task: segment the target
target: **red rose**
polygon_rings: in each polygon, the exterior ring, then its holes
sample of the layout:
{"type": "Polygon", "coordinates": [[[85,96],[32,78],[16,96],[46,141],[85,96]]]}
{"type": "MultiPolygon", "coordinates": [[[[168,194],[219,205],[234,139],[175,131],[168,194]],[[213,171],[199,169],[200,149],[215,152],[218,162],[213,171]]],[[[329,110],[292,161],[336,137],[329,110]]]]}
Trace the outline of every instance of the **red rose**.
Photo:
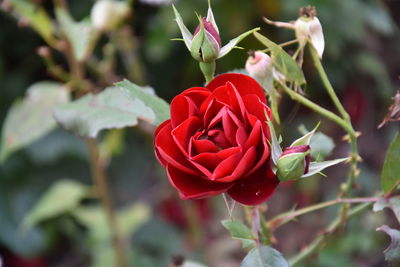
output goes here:
{"type": "Polygon", "coordinates": [[[265,114],[271,117],[270,109],[266,104],[266,97],[262,88],[255,80],[248,76],[240,74],[223,74],[212,80],[206,88],[198,87],[187,89],[173,99],[171,105],[171,119],[164,122],[155,130],[155,152],[159,161],[166,169],[171,183],[179,192],[181,199],[200,199],[226,192],[235,200],[246,205],[257,205],[267,200],[273,192],[279,182],[271,169],[270,163],[269,130],[266,120],[265,114]]]}

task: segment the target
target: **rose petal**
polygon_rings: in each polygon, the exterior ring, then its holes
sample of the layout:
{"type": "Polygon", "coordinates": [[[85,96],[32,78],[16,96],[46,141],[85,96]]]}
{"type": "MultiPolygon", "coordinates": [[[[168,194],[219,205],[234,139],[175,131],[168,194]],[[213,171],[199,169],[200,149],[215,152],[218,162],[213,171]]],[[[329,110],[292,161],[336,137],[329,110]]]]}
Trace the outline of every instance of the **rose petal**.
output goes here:
{"type": "Polygon", "coordinates": [[[235,87],[239,93],[242,97],[249,94],[254,94],[258,96],[262,102],[266,103],[266,96],[264,92],[262,87],[258,83],[258,82],[249,76],[243,74],[233,73],[225,73],[227,74],[222,74],[213,79],[207,86],[209,90],[213,91],[217,88],[224,85],[228,82],[231,82],[235,87]]]}
{"type": "Polygon", "coordinates": [[[160,162],[165,168],[168,164],[180,169],[181,170],[193,174],[197,174],[193,166],[182,153],[172,138],[171,133],[171,125],[170,121],[166,121],[158,127],[156,131],[155,142],[155,147],[156,155],[160,162]]]}
{"type": "Polygon", "coordinates": [[[198,113],[198,110],[195,104],[189,97],[182,95],[178,95],[172,100],[171,105],[171,123],[173,128],[177,127],[180,124],[188,118],[194,116],[198,113]]]}
{"type": "Polygon", "coordinates": [[[190,117],[183,122],[177,127],[171,131],[171,136],[172,134],[173,139],[179,148],[186,157],[188,157],[189,142],[192,136],[199,130],[202,125],[202,123],[200,119],[196,117],[192,116],[194,117],[190,117]]]}
{"type": "Polygon", "coordinates": [[[274,174],[267,163],[263,168],[261,168],[249,176],[245,178],[239,180],[235,182],[234,186],[228,190],[228,194],[235,200],[240,203],[246,205],[258,205],[266,201],[272,194],[276,188],[279,183],[279,181],[274,174]]]}
{"type": "Polygon", "coordinates": [[[210,123],[225,106],[224,104],[216,100],[217,99],[210,98],[210,99],[207,104],[201,105],[200,110],[199,109],[200,114],[204,114],[203,117],[203,122],[205,126],[208,126],[210,123]]]}
{"type": "Polygon", "coordinates": [[[209,197],[225,192],[232,186],[232,183],[218,183],[206,180],[198,176],[188,174],[177,169],[170,165],[167,165],[167,172],[169,179],[171,183],[179,192],[181,199],[197,199],[209,197]]]}
{"type": "Polygon", "coordinates": [[[236,133],[236,144],[241,147],[245,147],[244,146],[248,137],[246,131],[244,127],[239,127],[236,133]]]}
{"type": "Polygon", "coordinates": [[[192,143],[193,151],[190,152],[190,156],[194,156],[201,153],[208,152],[218,152],[219,150],[217,146],[211,141],[207,139],[198,140],[194,140],[193,138],[192,143]]]}
{"type": "Polygon", "coordinates": [[[240,148],[236,147],[233,147],[226,149],[213,153],[208,152],[199,154],[200,155],[195,156],[190,159],[193,165],[199,169],[207,178],[212,179],[213,176],[212,173],[217,165],[222,161],[234,154],[240,152],[240,148]]]}
{"type": "Polygon", "coordinates": [[[157,136],[161,130],[162,129],[168,125],[166,124],[170,124],[170,120],[167,120],[158,126],[154,132],[154,136],[155,154],[157,159],[160,163],[162,165],[165,167],[167,163],[161,156],[159,153],[157,146],[155,144],[155,140],[157,136]]]}
{"type": "Polygon", "coordinates": [[[240,155],[239,163],[235,164],[227,165],[231,163],[226,160],[219,164],[214,172],[215,180],[219,182],[231,182],[235,180],[239,179],[246,174],[247,175],[248,170],[253,166],[256,159],[256,149],[253,147],[248,150],[243,156],[240,155]],[[219,176],[217,179],[217,174],[219,176]]]}
{"type": "Polygon", "coordinates": [[[245,105],[247,112],[255,116],[262,122],[263,122],[263,127],[265,131],[265,132],[269,132],[270,131],[266,131],[268,129],[266,121],[269,119],[270,120],[272,119],[271,112],[270,108],[263,102],[262,102],[258,96],[253,94],[254,95],[247,95],[243,97],[243,101],[245,105]],[[268,118],[267,119],[265,114],[267,114],[268,118]]]}
{"type": "Polygon", "coordinates": [[[239,150],[239,152],[234,154],[220,162],[213,172],[213,180],[215,180],[222,177],[230,175],[234,170],[239,162],[242,156],[242,154],[239,150]]]}
{"type": "Polygon", "coordinates": [[[198,109],[199,109],[201,105],[204,101],[211,93],[209,89],[201,87],[193,87],[182,92],[181,95],[189,97],[195,104],[198,109]]]}

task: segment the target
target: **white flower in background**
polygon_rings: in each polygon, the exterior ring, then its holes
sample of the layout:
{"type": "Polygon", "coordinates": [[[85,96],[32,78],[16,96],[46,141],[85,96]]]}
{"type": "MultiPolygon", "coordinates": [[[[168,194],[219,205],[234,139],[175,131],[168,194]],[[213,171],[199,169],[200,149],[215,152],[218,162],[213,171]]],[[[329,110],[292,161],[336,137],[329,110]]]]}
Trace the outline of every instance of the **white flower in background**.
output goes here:
{"type": "Polygon", "coordinates": [[[325,44],[323,32],[321,24],[319,20],[316,16],[316,11],[314,7],[305,7],[300,10],[300,16],[294,24],[295,31],[297,40],[299,41],[300,45],[304,46],[309,41],[317,51],[317,53],[321,59],[323,53],[325,44]]]}
{"type": "Polygon", "coordinates": [[[164,6],[169,5],[173,3],[175,3],[178,1],[176,0],[140,0],[141,3],[157,6],[164,6]]]}
{"type": "Polygon", "coordinates": [[[110,31],[114,29],[128,16],[130,12],[130,8],[126,2],[110,0],[100,0],[96,1],[91,11],[91,19],[93,26],[97,29],[101,31],[110,31]]]}
{"type": "Polygon", "coordinates": [[[300,46],[304,47],[308,42],[315,48],[320,58],[322,58],[323,53],[325,44],[324,39],[323,30],[320,22],[317,16],[316,10],[313,6],[308,6],[300,9],[299,13],[299,18],[294,22],[280,22],[272,21],[264,17],[264,21],[275,26],[280,27],[291,29],[295,31],[296,37],[300,45],[300,46]]]}

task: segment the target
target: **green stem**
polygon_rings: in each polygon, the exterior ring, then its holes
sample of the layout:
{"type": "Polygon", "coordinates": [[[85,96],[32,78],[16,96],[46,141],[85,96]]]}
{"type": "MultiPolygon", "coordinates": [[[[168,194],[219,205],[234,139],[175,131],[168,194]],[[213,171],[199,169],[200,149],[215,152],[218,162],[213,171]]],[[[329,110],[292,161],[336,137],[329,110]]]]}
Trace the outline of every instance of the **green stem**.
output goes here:
{"type": "MultiPolygon", "coordinates": [[[[299,42],[297,41],[299,40],[295,39],[290,41],[289,41],[279,44],[277,44],[281,47],[283,47],[288,46],[299,42]]],[[[270,48],[265,49],[260,51],[266,53],[270,51],[270,48]]]]}
{"type": "Polygon", "coordinates": [[[99,153],[97,146],[96,140],[92,138],[86,139],[86,143],[89,153],[91,170],[93,181],[96,187],[97,193],[99,197],[106,216],[107,222],[111,232],[112,242],[115,255],[115,266],[119,267],[123,267],[127,266],[125,257],[124,252],[124,247],[119,231],[116,217],[114,212],[110,195],[108,190],[107,179],[103,165],[101,163],[99,153]]]}
{"type": "Polygon", "coordinates": [[[344,108],[336,94],[330,82],[324,69],[322,65],[319,57],[315,49],[310,45],[309,44],[310,51],[313,61],[314,65],[316,68],[327,91],[336,108],[344,119],[349,122],[350,121],[350,117],[349,115],[344,108]]]}
{"type": "Polygon", "coordinates": [[[354,198],[340,199],[336,199],[313,205],[294,211],[290,211],[279,215],[275,217],[268,221],[268,225],[271,229],[275,229],[281,226],[290,221],[296,217],[315,211],[321,209],[342,203],[367,203],[376,202],[382,199],[381,197],[367,197],[365,198],[354,198]]]}
{"type": "Polygon", "coordinates": [[[354,131],[351,126],[348,125],[348,123],[337,115],[330,111],[318,105],[291,89],[287,87],[284,83],[279,82],[279,84],[282,90],[287,94],[294,100],[300,103],[314,111],[329,119],[333,121],[343,128],[347,133],[351,132],[353,133],[354,131]]]}
{"type": "MultiPolygon", "coordinates": [[[[289,260],[290,265],[293,266],[304,260],[320,249],[320,248],[329,236],[338,229],[340,228],[341,224],[341,218],[337,217],[326,229],[322,234],[317,237],[303,250],[298,254],[293,257],[289,260]]],[[[373,204],[371,203],[363,203],[350,210],[346,215],[346,219],[349,219],[357,215],[368,208],[373,204]]]]}
{"type": "Polygon", "coordinates": [[[209,63],[203,62],[199,62],[199,65],[202,72],[205,78],[207,85],[214,77],[214,75],[216,67],[216,62],[214,61],[212,62],[207,62],[209,63]]]}

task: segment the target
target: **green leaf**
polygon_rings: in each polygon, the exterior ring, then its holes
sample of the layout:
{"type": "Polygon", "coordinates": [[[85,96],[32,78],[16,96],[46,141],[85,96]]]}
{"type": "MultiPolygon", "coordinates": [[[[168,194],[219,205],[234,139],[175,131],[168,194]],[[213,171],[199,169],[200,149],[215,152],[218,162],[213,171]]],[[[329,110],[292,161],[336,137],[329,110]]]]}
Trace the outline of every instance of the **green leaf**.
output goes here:
{"type": "Polygon", "coordinates": [[[242,262],[240,267],[289,267],[288,263],[281,253],[273,248],[268,246],[261,246],[252,249],[246,256],[242,262]]]}
{"type": "Polygon", "coordinates": [[[293,142],[290,146],[291,147],[303,145],[309,145],[311,140],[311,139],[315,133],[317,129],[318,128],[320,123],[318,123],[314,129],[298,139],[293,142]]]}
{"type": "Polygon", "coordinates": [[[67,38],[71,44],[75,59],[81,61],[85,60],[90,54],[99,36],[98,32],[94,28],[88,18],[80,22],[75,22],[68,12],[64,9],[60,8],[56,8],[56,14],[57,20],[61,27],[62,32],[67,38]]]}
{"type": "Polygon", "coordinates": [[[268,126],[269,126],[271,138],[271,157],[273,162],[275,166],[277,166],[279,158],[283,152],[281,146],[280,148],[280,143],[277,138],[276,135],[274,127],[271,121],[267,121],[268,126]]]}
{"type": "Polygon", "coordinates": [[[61,180],[51,186],[48,190],[34,206],[32,209],[27,215],[23,221],[22,226],[24,229],[29,228],[41,222],[58,216],[70,211],[78,206],[80,201],[87,195],[88,187],[77,182],[72,180],[61,180]]]}
{"type": "Polygon", "coordinates": [[[236,45],[249,35],[252,33],[255,33],[261,29],[259,28],[255,28],[253,29],[248,31],[229,41],[226,45],[222,47],[219,53],[218,58],[221,58],[228,54],[232,49],[236,48],[236,45]]]}
{"type": "Polygon", "coordinates": [[[391,241],[390,245],[386,248],[384,252],[385,256],[385,260],[388,261],[390,266],[397,266],[399,265],[396,265],[400,263],[400,231],[391,228],[386,225],[383,225],[376,229],[378,231],[382,231],[389,235],[391,239],[391,241]]]}
{"type": "Polygon", "coordinates": [[[255,242],[253,234],[251,230],[244,224],[238,221],[228,220],[223,220],[221,223],[230,233],[233,239],[236,239],[241,241],[244,248],[248,247],[255,244],[255,242]]]}
{"type": "Polygon", "coordinates": [[[15,13],[23,19],[28,21],[34,30],[38,32],[46,42],[50,43],[54,43],[54,36],[53,36],[51,19],[48,15],[43,7],[38,4],[34,3],[34,1],[28,0],[10,0],[11,5],[14,9],[15,13]]]}
{"type": "Polygon", "coordinates": [[[254,32],[255,37],[264,45],[271,50],[271,55],[274,66],[281,72],[284,74],[286,81],[290,82],[294,82],[299,85],[305,84],[306,82],[303,72],[297,64],[295,60],[286,53],[281,47],[270,40],[266,37],[256,32],[254,32]]]}
{"type": "MultiPolygon", "coordinates": [[[[107,220],[103,208],[99,206],[81,207],[76,208],[72,211],[72,215],[83,225],[89,229],[89,238],[90,240],[99,244],[110,241],[111,235],[107,220]]],[[[150,209],[148,205],[141,203],[135,203],[129,207],[117,211],[116,217],[122,236],[130,236],[142,225],[150,219],[150,209]]]]}
{"type": "MultiPolygon", "coordinates": [[[[151,122],[156,121],[156,116],[152,109],[145,105],[143,101],[128,94],[120,88],[110,87],[98,94],[88,94],[77,100],[61,106],[55,110],[54,115],[56,120],[62,127],[75,133],[80,136],[89,137],[94,138],[102,129],[122,128],[137,125],[139,118],[151,122]]],[[[143,90],[142,95],[148,95],[143,90]]],[[[155,97],[149,95],[149,98],[155,97]]]]}
{"type": "Polygon", "coordinates": [[[323,170],[329,167],[340,163],[345,161],[349,160],[349,157],[346,158],[343,158],[332,160],[320,162],[311,162],[309,166],[309,172],[308,172],[300,177],[303,178],[309,177],[315,174],[319,173],[323,170]]]}
{"type": "Polygon", "coordinates": [[[400,197],[398,196],[394,197],[392,197],[388,199],[383,198],[380,200],[374,203],[373,210],[375,212],[381,211],[385,208],[389,208],[392,210],[396,217],[399,223],[400,223],[400,197]]]}
{"type": "Polygon", "coordinates": [[[169,104],[165,101],[154,94],[146,92],[146,88],[137,85],[125,79],[122,81],[115,84],[118,87],[125,91],[132,100],[137,99],[143,102],[147,106],[152,109],[155,115],[155,119],[149,122],[156,126],[157,126],[166,120],[168,120],[170,116],[170,111],[169,104]]]}
{"type": "Polygon", "coordinates": [[[321,160],[330,155],[335,146],[335,144],[332,138],[328,136],[321,132],[316,132],[313,137],[310,143],[311,151],[311,156],[316,159],[321,160]]]}
{"type": "Polygon", "coordinates": [[[175,17],[175,19],[181,32],[182,36],[186,46],[190,50],[192,43],[192,41],[193,37],[191,33],[187,28],[184,23],[182,18],[178,11],[176,9],[174,5],[172,5],[175,17]]]}
{"type": "Polygon", "coordinates": [[[398,132],[395,137],[391,143],[387,151],[384,162],[383,169],[381,175],[381,187],[386,194],[390,193],[400,182],[400,166],[399,162],[400,156],[400,135],[398,132]]]}
{"type": "Polygon", "coordinates": [[[0,162],[5,160],[12,152],[24,147],[41,138],[47,134],[56,127],[56,123],[52,116],[52,112],[55,107],[68,101],[69,99],[69,92],[59,83],[43,81],[34,84],[29,87],[23,100],[14,103],[8,112],[2,131],[0,154],[0,162]]]}

